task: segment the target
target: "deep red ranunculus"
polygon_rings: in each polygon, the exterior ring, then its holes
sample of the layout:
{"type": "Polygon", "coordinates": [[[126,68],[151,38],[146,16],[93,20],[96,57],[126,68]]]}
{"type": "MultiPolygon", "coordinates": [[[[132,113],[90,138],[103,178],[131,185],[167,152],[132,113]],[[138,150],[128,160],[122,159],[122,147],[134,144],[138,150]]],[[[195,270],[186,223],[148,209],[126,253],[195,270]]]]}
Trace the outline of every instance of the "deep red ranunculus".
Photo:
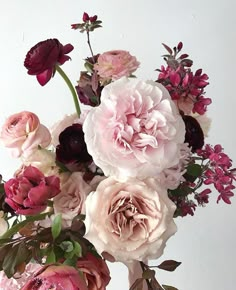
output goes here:
{"type": "Polygon", "coordinates": [[[86,144],[84,140],[84,133],[82,129],[82,125],[80,124],[72,124],[74,125],[67,127],[64,131],[63,130],[59,136],[59,144],[56,148],[56,159],[61,162],[65,164],[76,163],[84,163],[92,161],[92,157],[88,154],[86,144]]]}
{"type": "Polygon", "coordinates": [[[30,49],[25,58],[24,65],[28,69],[28,74],[32,75],[36,75],[38,81],[42,86],[46,84],[53,76],[55,72],[55,65],[59,64],[62,65],[66,61],[70,59],[70,57],[66,55],[72,51],[74,47],[70,44],[63,45],[56,39],[47,39],[49,40],[42,41],[37,44],[30,49]]]}
{"type": "Polygon", "coordinates": [[[202,148],[204,144],[204,134],[202,129],[200,125],[196,119],[194,117],[185,115],[184,114],[183,119],[185,124],[186,130],[185,139],[185,143],[188,143],[191,148],[191,151],[194,152],[197,150],[202,148]]]}
{"type": "Polygon", "coordinates": [[[59,177],[55,176],[51,176],[45,177],[42,172],[35,167],[31,166],[26,166],[22,171],[18,173],[16,177],[9,180],[4,184],[5,194],[6,192],[6,197],[5,201],[14,211],[15,209],[16,214],[31,215],[37,214],[41,212],[46,209],[48,200],[56,196],[60,191],[60,181],[59,177]]]}

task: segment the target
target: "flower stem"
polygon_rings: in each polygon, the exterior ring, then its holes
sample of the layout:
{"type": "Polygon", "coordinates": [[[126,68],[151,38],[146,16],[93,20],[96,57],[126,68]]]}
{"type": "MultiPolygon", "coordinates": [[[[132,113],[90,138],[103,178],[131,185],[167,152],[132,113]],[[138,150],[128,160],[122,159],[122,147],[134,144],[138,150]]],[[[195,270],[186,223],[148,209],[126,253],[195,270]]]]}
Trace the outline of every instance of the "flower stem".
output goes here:
{"type": "Polygon", "coordinates": [[[95,60],[93,52],[90,41],[90,37],[89,30],[85,31],[87,32],[87,41],[91,54],[93,62],[93,64],[95,64],[95,60]]]}
{"type": "Polygon", "coordinates": [[[70,80],[65,73],[58,64],[57,66],[56,64],[56,70],[61,76],[65,81],[69,88],[72,94],[74,103],[78,117],[80,116],[81,112],[79,103],[77,94],[74,87],[71,82],[70,80]]]}

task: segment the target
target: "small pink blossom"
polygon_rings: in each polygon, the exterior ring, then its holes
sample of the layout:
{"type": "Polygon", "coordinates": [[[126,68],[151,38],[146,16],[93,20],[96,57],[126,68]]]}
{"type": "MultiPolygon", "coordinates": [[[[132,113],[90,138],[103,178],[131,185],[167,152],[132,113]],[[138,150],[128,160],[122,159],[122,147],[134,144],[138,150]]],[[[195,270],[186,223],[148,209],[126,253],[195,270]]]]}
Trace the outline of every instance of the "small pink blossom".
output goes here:
{"type": "Polygon", "coordinates": [[[6,147],[11,149],[12,157],[19,157],[23,154],[26,156],[28,156],[40,146],[44,148],[50,144],[51,140],[51,136],[49,130],[45,126],[41,124],[38,118],[33,112],[24,111],[19,113],[9,116],[3,125],[1,130],[0,137],[3,143],[6,147]]]}
{"type": "Polygon", "coordinates": [[[94,66],[94,68],[98,73],[98,75],[102,78],[103,82],[113,80],[113,81],[118,79],[124,76],[128,77],[138,68],[140,63],[137,61],[136,57],[132,56],[128,51],[120,50],[112,50],[99,55],[97,62],[94,66]]]}

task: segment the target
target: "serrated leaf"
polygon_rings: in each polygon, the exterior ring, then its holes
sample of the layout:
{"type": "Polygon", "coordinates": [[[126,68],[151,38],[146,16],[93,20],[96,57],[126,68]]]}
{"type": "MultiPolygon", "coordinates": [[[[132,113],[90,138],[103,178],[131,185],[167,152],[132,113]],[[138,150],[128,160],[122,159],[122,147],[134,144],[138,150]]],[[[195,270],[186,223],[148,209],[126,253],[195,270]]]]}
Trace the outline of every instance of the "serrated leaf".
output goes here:
{"type": "Polygon", "coordinates": [[[52,227],[51,228],[53,239],[55,240],[60,234],[62,226],[62,215],[60,214],[58,214],[54,219],[52,223],[52,227]]]}
{"type": "Polygon", "coordinates": [[[166,290],[178,290],[178,289],[172,286],[166,285],[162,285],[162,287],[166,290]]]}
{"type": "Polygon", "coordinates": [[[171,271],[171,272],[175,270],[181,263],[182,262],[178,262],[173,260],[167,260],[161,263],[161,264],[157,266],[158,268],[166,271],[171,271]]]}

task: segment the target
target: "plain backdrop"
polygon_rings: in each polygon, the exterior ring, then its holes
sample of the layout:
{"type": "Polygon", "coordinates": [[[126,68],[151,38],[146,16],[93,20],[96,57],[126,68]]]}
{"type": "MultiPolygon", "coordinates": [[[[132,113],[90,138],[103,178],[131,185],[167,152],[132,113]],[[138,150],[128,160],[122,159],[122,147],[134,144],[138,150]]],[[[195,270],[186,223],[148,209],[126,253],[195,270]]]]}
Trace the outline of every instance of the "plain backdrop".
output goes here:
{"type": "MultiPolygon", "coordinates": [[[[62,66],[75,85],[83,66],[83,59],[89,56],[85,35],[71,29],[69,24],[81,22],[82,12],[86,11],[91,15],[97,14],[103,22],[103,28],[92,33],[91,40],[95,54],[114,49],[122,49],[130,51],[141,63],[137,76],[143,79],[156,79],[157,75],[155,71],[163,62],[161,56],[164,52],[161,42],[173,47],[181,40],[184,44],[184,52],[188,52],[194,61],[194,69],[202,68],[209,75],[210,84],[206,89],[207,95],[213,102],[209,108],[208,115],[213,121],[207,142],[211,144],[221,143],[226,151],[236,162],[235,141],[236,105],[235,82],[235,56],[236,48],[235,19],[236,2],[232,0],[219,1],[211,0],[176,0],[121,0],[117,1],[93,0],[20,0],[1,1],[0,18],[1,43],[0,48],[0,126],[9,115],[26,109],[37,114],[43,124],[49,126],[67,114],[74,112],[72,98],[62,79],[57,75],[44,87],[40,87],[35,78],[28,75],[23,65],[26,52],[38,42],[50,38],[58,38],[63,44],[70,43],[76,47],[70,55],[73,60],[62,66]]],[[[216,204],[217,194],[213,192],[208,207],[197,209],[195,217],[177,218],[178,232],[168,241],[164,256],[152,264],[157,264],[166,259],[174,259],[183,263],[174,273],[158,271],[156,275],[162,284],[172,285],[181,290],[234,290],[236,286],[236,199],[232,198],[232,205],[216,204]]],[[[110,266],[112,277],[108,290],[128,290],[126,267],[117,263],[110,266]]],[[[18,166],[18,161],[11,159],[7,149],[0,147],[0,172],[6,180],[10,178],[18,166]]]]}

